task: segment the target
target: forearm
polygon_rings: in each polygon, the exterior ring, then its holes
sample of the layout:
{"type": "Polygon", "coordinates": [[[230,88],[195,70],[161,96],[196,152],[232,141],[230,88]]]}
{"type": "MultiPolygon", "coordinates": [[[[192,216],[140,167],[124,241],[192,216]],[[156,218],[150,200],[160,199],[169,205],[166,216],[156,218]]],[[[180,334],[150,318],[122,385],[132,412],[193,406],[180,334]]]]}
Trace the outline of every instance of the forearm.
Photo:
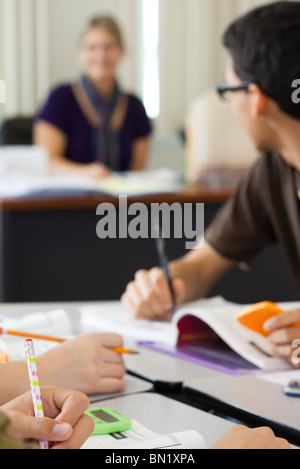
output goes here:
{"type": "Polygon", "coordinates": [[[18,396],[27,392],[30,388],[30,384],[28,374],[27,366],[25,360],[22,362],[11,362],[0,365],[0,380],[1,384],[0,395],[0,406],[14,399],[18,396]]]}
{"type": "Polygon", "coordinates": [[[199,272],[199,267],[195,261],[191,256],[186,256],[178,260],[170,263],[170,271],[172,279],[180,279],[184,282],[185,286],[185,292],[183,300],[183,303],[196,300],[205,297],[209,289],[206,280],[202,278],[201,272],[199,272]]]}
{"type": "Polygon", "coordinates": [[[182,279],[185,285],[185,296],[183,300],[185,302],[197,300],[206,296],[214,285],[225,272],[232,266],[231,262],[222,258],[216,253],[206,244],[203,245],[200,243],[198,248],[190,252],[180,259],[170,263],[170,271],[173,279],[182,279]]]}
{"type": "Polygon", "coordinates": [[[33,134],[33,140],[35,145],[46,149],[48,153],[49,157],[49,167],[50,171],[58,171],[67,172],[79,170],[81,165],[73,162],[69,160],[64,156],[66,151],[68,141],[66,136],[63,132],[53,125],[42,120],[36,123],[34,127],[33,134]]]}
{"type": "Polygon", "coordinates": [[[133,152],[129,168],[129,171],[142,171],[146,170],[147,166],[149,153],[150,149],[150,141],[146,138],[141,138],[143,139],[139,139],[134,143],[133,148],[133,152]]]}

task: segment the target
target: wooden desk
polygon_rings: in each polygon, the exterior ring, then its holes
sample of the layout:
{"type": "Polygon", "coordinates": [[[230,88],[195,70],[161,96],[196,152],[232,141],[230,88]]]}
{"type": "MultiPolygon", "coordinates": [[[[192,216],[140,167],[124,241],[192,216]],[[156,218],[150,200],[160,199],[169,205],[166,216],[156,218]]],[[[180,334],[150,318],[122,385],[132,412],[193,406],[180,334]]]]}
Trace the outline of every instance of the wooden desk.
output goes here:
{"type": "MultiPolygon", "coordinates": [[[[153,239],[112,239],[100,240],[96,233],[97,222],[96,209],[100,203],[109,202],[118,206],[118,198],[85,195],[73,197],[49,197],[0,200],[0,302],[34,302],[119,300],[128,282],[132,280],[138,269],[150,269],[158,264],[156,247],[153,239]]],[[[266,297],[274,301],[293,301],[297,298],[289,285],[288,277],[276,249],[271,248],[257,263],[251,274],[245,274],[237,269],[223,279],[210,294],[220,294],[231,300],[241,302],[257,301],[266,297]],[[264,266],[270,264],[273,274],[269,280],[264,266]]],[[[201,203],[205,203],[205,228],[209,225],[222,205],[233,193],[233,189],[211,190],[204,188],[188,188],[179,193],[128,198],[128,205],[138,201],[148,204],[159,203],[201,203]]],[[[167,243],[168,256],[170,260],[176,259],[186,253],[185,239],[170,239],[167,243]]]]}
{"type": "MultiPolygon", "coordinates": [[[[109,202],[118,206],[118,198],[103,195],[95,196],[87,196],[61,197],[52,197],[15,199],[0,199],[0,211],[31,211],[46,210],[50,211],[61,210],[77,210],[81,209],[85,210],[94,209],[101,203],[109,202]]],[[[212,189],[197,187],[185,188],[181,193],[152,195],[137,197],[129,197],[128,200],[129,205],[138,201],[149,205],[153,203],[161,203],[165,202],[171,204],[178,202],[183,203],[189,203],[222,204],[234,193],[234,189],[212,189]]]]}
{"type": "MultiPolygon", "coordinates": [[[[158,263],[154,240],[111,239],[101,240],[96,236],[96,226],[99,219],[96,215],[96,209],[100,203],[109,202],[118,207],[118,198],[100,195],[94,196],[85,195],[72,197],[48,197],[0,200],[0,256],[2,260],[0,267],[0,301],[6,302],[33,301],[79,301],[119,299],[127,284],[133,277],[136,271],[141,268],[150,268],[158,263]]],[[[182,204],[202,202],[208,205],[212,211],[211,219],[223,202],[231,195],[232,191],[211,191],[204,189],[190,188],[180,193],[128,198],[128,205],[138,201],[148,204],[166,202],[170,204],[177,202],[182,204]]],[[[170,240],[168,243],[169,258],[175,258],[185,253],[184,240],[170,240]]]]}

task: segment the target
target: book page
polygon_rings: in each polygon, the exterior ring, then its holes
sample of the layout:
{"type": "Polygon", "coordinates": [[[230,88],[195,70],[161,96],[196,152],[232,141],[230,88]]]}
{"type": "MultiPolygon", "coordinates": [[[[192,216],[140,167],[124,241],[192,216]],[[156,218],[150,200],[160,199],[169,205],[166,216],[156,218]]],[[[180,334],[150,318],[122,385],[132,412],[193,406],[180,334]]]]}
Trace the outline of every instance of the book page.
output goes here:
{"type": "Polygon", "coordinates": [[[291,367],[287,361],[277,357],[272,354],[271,346],[266,338],[255,332],[251,331],[244,327],[236,321],[235,316],[244,306],[232,303],[225,303],[222,305],[213,305],[209,307],[197,307],[193,302],[189,305],[186,305],[183,309],[177,312],[174,318],[178,322],[189,315],[193,315],[203,321],[233,350],[244,358],[258,367],[266,371],[273,371],[290,369],[291,367]]]}
{"type": "MultiPolygon", "coordinates": [[[[177,318],[177,312],[174,316],[171,321],[161,320],[145,320],[137,319],[130,313],[126,309],[120,301],[111,301],[100,304],[83,306],[80,310],[81,314],[81,325],[84,331],[89,331],[94,330],[117,333],[127,338],[134,339],[140,341],[154,341],[172,345],[176,345],[178,339],[177,318]]],[[[182,307],[182,308],[197,308],[195,307],[209,308],[214,307],[219,308],[230,303],[220,297],[200,300],[182,307]]]]}
{"type": "Polygon", "coordinates": [[[93,305],[85,306],[80,309],[81,313],[81,324],[83,331],[95,331],[115,333],[121,335],[125,338],[146,341],[162,341],[172,344],[176,343],[178,334],[176,325],[168,321],[146,320],[135,319],[125,308],[120,302],[108,302],[101,305],[93,305]]]}

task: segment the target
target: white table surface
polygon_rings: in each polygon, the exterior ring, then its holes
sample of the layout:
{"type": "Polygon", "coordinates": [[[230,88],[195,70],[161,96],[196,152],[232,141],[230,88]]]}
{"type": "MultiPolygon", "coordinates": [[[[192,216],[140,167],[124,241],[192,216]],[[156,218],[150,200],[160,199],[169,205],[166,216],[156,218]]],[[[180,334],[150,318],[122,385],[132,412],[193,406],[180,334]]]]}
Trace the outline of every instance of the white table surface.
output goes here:
{"type": "Polygon", "coordinates": [[[236,424],[206,412],[197,409],[164,396],[158,394],[148,393],[144,393],[135,395],[120,397],[103,401],[91,405],[92,409],[100,406],[113,409],[132,419],[136,420],[140,423],[156,433],[163,434],[188,430],[194,430],[199,432],[202,436],[206,444],[206,448],[210,448],[228,431],[236,424]]]}
{"type": "MultiPolygon", "coordinates": [[[[125,357],[127,369],[135,372],[140,377],[152,382],[159,381],[167,383],[183,383],[188,386],[201,382],[201,389],[206,389],[213,395],[218,395],[224,391],[232,393],[232,380],[237,378],[211,369],[190,363],[185,360],[179,359],[141,348],[140,355],[125,357]]],[[[57,309],[64,309],[70,317],[74,334],[82,333],[80,325],[80,307],[88,303],[62,302],[58,303],[9,304],[0,304],[0,315],[12,317],[17,317],[36,312],[48,312],[57,309]]],[[[208,445],[212,444],[226,431],[234,425],[230,422],[219,418],[177,402],[175,407],[183,409],[187,412],[189,417],[185,426],[181,428],[191,429],[190,422],[197,424],[197,418],[201,415],[201,422],[206,422],[204,427],[191,428],[199,431],[204,428],[208,429],[208,445]],[[216,421],[220,425],[217,432],[213,428],[216,421]],[[193,414],[196,420],[192,419],[193,414]]],[[[152,389],[149,383],[130,377],[126,377],[134,395],[129,390],[129,395],[118,397],[114,395],[101,396],[102,405],[107,399],[112,399],[120,411],[124,408],[140,401],[142,394],[135,394],[152,389]]],[[[170,413],[171,428],[175,431],[176,413],[170,413]]],[[[168,432],[170,427],[165,427],[167,420],[162,422],[161,432],[168,432]]],[[[159,401],[162,396],[153,394],[150,398],[159,401]]],[[[250,401],[252,385],[248,383],[248,392],[250,401]]],[[[299,418],[298,406],[294,413],[294,418],[299,418]]],[[[149,416],[154,425],[156,420],[154,414],[149,416]]],[[[244,398],[237,390],[234,395],[239,396],[238,400],[244,398]]],[[[158,412],[167,406],[165,400],[162,408],[158,407],[158,412]]],[[[170,399],[169,405],[175,408],[174,401],[170,399]]],[[[141,414],[136,414],[142,416],[144,406],[140,403],[141,414]]],[[[245,379],[252,380],[253,376],[249,376],[245,379]]],[[[271,385],[271,383],[263,383],[262,385],[271,385]]],[[[154,426],[153,431],[159,431],[154,426]]],[[[138,351],[140,347],[134,346],[138,351]]],[[[91,301],[92,305],[98,304],[91,301]]],[[[261,398],[267,401],[267,397],[261,398]]],[[[131,346],[133,344],[124,344],[131,346]]],[[[240,405],[237,401],[236,405],[240,405]]],[[[182,424],[182,420],[178,421],[182,424]]]]}

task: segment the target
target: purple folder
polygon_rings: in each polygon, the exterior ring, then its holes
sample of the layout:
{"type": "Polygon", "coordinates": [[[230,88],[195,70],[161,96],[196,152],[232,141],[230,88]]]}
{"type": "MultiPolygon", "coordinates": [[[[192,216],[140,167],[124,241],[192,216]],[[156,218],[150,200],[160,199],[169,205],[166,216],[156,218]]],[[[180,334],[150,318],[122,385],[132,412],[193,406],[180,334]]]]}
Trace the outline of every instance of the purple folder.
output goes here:
{"type": "Polygon", "coordinates": [[[229,347],[225,343],[220,341],[221,342],[210,342],[173,346],[160,343],[148,342],[139,342],[139,345],[158,352],[165,353],[172,356],[189,361],[193,363],[211,368],[232,375],[244,375],[260,369],[236,353],[229,347]]]}

